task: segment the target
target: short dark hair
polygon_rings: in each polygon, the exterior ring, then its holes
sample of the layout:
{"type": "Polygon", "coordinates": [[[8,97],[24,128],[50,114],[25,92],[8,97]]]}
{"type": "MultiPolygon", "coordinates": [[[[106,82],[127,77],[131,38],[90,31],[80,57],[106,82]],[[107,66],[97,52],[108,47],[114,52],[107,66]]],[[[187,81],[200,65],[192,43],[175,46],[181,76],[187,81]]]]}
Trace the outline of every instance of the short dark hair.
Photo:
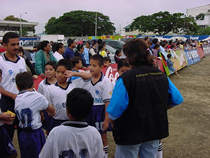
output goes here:
{"type": "Polygon", "coordinates": [[[46,63],[45,66],[46,67],[48,65],[52,66],[54,70],[55,69],[56,71],[56,62],[52,61],[50,61],[46,63]]]}
{"type": "Polygon", "coordinates": [[[118,70],[123,67],[123,66],[128,67],[130,66],[126,59],[120,59],[118,63],[117,67],[118,65],[117,69],[118,67],[118,70]]]}
{"type": "Polygon", "coordinates": [[[168,54],[167,57],[168,58],[170,59],[171,58],[171,54],[168,54]]]}
{"type": "Polygon", "coordinates": [[[72,68],[72,64],[70,60],[64,59],[63,59],[59,60],[59,62],[57,64],[56,69],[60,66],[64,66],[67,70],[71,70],[72,68]]]}
{"type": "Polygon", "coordinates": [[[78,44],[77,47],[77,51],[79,51],[85,46],[82,44],[78,44]]]}
{"type": "Polygon", "coordinates": [[[111,59],[108,57],[104,57],[104,62],[109,61],[111,64],[111,59]]]}
{"type": "Polygon", "coordinates": [[[129,64],[134,66],[143,65],[152,65],[153,61],[151,57],[150,59],[150,54],[148,48],[148,47],[145,41],[141,39],[133,39],[129,41],[123,46],[123,51],[124,53],[127,57],[129,64]]]}
{"type": "Polygon", "coordinates": [[[115,55],[119,56],[118,55],[122,52],[121,51],[119,48],[117,51],[116,49],[115,55]]]}
{"type": "Polygon", "coordinates": [[[155,37],[152,41],[153,44],[157,44],[159,40],[156,38],[155,37]]]}
{"type": "Polygon", "coordinates": [[[99,66],[103,66],[104,62],[104,60],[102,56],[97,54],[92,56],[91,56],[90,60],[94,60],[98,61],[99,66]]]}
{"type": "Polygon", "coordinates": [[[18,38],[19,38],[19,35],[17,33],[13,32],[7,32],[3,37],[2,41],[5,45],[6,44],[9,42],[9,39],[18,38]]]}
{"type": "Polygon", "coordinates": [[[43,50],[44,50],[44,49],[49,43],[49,41],[44,41],[40,42],[40,49],[43,50]]]}
{"type": "Polygon", "coordinates": [[[62,43],[54,43],[52,47],[53,52],[57,51],[65,45],[62,43]]]}
{"type": "Polygon", "coordinates": [[[76,56],[72,58],[71,61],[73,67],[75,67],[75,65],[79,63],[80,60],[82,63],[82,58],[78,56],[76,56]]]}
{"type": "Polygon", "coordinates": [[[0,75],[2,75],[2,70],[0,68],[0,75]]]}
{"type": "Polygon", "coordinates": [[[31,73],[29,72],[21,72],[23,73],[18,73],[16,76],[15,81],[16,79],[16,84],[18,88],[20,91],[28,89],[33,87],[33,78],[31,73]]]}
{"type": "Polygon", "coordinates": [[[73,44],[75,40],[73,39],[68,39],[67,43],[68,45],[68,47],[72,45],[73,44]]]}
{"type": "Polygon", "coordinates": [[[94,100],[92,96],[87,90],[79,88],[75,88],[67,95],[66,108],[68,113],[72,115],[77,121],[81,121],[85,119],[89,114],[93,105],[93,102],[94,100]]]}

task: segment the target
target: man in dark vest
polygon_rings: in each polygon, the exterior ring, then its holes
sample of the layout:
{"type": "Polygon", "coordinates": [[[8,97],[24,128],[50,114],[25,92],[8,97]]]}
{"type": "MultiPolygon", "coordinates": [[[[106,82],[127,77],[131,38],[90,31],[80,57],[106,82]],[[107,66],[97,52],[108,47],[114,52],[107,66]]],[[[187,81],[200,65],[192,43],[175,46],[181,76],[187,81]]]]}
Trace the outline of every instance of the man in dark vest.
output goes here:
{"type": "Polygon", "coordinates": [[[123,51],[127,57],[129,63],[132,67],[132,69],[126,72],[117,80],[110,103],[106,111],[109,113],[109,119],[114,120],[113,133],[114,138],[116,145],[117,143],[116,149],[115,158],[137,158],[139,154],[140,158],[155,158],[158,150],[159,140],[168,136],[169,134],[168,125],[167,108],[169,93],[168,95],[169,82],[167,77],[159,70],[152,65],[153,60],[148,50],[147,44],[143,40],[139,39],[135,39],[128,42],[124,45],[123,51]]]}

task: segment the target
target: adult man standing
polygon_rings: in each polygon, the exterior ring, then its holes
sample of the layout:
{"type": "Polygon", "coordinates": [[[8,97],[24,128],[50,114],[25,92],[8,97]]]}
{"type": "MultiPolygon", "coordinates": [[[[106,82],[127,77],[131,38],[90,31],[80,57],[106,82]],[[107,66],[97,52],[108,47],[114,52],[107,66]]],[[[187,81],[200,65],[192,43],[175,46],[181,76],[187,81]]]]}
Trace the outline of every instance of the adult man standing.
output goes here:
{"type": "MultiPolygon", "coordinates": [[[[16,97],[19,92],[16,86],[15,79],[16,75],[21,72],[25,72],[26,70],[26,65],[25,60],[21,57],[17,56],[17,54],[19,50],[19,35],[13,32],[9,32],[4,35],[3,40],[3,45],[6,50],[0,57],[0,68],[2,71],[2,81],[0,85],[0,92],[2,95],[0,102],[0,105],[2,112],[8,111],[6,110],[14,111],[14,101],[16,97]]],[[[14,132],[14,130],[12,126],[7,126],[6,128],[8,129],[9,135],[12,139],[14,132]]]]}
{"type": "Polygon", "coordinates": [[[64,59],[72,59],[74,56],[74,51],[73,50],[76,46],[75,40],[69,39],[68,38],[67,44],[68,42],[68,47],[66,49],[64,53],[64,59]]]}

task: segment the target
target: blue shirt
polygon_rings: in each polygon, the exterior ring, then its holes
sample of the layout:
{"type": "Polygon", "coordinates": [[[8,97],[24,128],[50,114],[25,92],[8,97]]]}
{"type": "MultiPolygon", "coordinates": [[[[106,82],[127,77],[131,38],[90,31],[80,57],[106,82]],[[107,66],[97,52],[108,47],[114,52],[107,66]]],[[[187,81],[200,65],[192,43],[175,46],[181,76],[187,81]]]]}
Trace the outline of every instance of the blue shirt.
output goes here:
{"type": "Polygon", "coordinates": [[[86,48],[84,48],[84,52],[83,55],[84,53],[84,58],[87,66],[88,64],[89,66],[90,61],[89,63],[89,48],[84,47],[86,48]]]}
{"type": "Polygon", "coordinates": [[[68,47],[67,47],[65,51],[63,57],[64,55],[64,59],[70,59],[74,57],[74,51],[68,47]]]}
{"type": "MultiPolygon", "coordinates": [[[[121,78],[120,77],[117,81],[115,86],[114,89],[110,103],[107,108],[107,111],[111,120],[115,120],[120,117],[127,108],[129,103],[129,99],[127,91],[123,82],[123,79],[121,78]]],[[[173,105],[174,106],[182,103],[183,102],[183,98],[181,94],[175,86],[168,77],[169,85],[169,90],[168,88],[169,97],[169,105],[173,105]]]]}

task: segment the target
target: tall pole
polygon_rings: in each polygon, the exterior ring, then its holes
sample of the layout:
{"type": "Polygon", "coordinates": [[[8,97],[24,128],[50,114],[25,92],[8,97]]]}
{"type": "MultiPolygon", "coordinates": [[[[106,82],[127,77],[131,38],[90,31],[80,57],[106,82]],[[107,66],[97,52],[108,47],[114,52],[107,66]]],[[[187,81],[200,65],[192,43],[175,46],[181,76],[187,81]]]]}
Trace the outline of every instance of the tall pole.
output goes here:
{"type": "Polygon", "coordinates": [[[20,37],[22,37],[22,26],[21,17],[21,13],[20,15],[20,37]]]}
{"type": "Polygon", "coordinates": [[[97,11],[96,13],[95,26],[95,36],[97,36],[97,11]]]}

